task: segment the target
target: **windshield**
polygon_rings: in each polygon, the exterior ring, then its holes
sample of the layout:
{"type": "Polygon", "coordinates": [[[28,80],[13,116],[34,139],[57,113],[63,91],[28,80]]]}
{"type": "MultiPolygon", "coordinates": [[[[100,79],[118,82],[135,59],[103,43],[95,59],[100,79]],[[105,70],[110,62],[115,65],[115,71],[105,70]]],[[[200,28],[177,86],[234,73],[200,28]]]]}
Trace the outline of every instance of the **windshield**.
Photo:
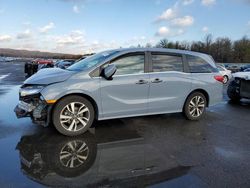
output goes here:
{"type": "Polygon", "coordinates": [[[94,55],[93,55],[81,60],[67,68],[67,70],[74,71],[79,71],[86,70],[92,67],[93,67],[99,63],[106,60],[108,58],[118,52],[116,51],[108,51],[104,52],[98,53],[94,55]]]}

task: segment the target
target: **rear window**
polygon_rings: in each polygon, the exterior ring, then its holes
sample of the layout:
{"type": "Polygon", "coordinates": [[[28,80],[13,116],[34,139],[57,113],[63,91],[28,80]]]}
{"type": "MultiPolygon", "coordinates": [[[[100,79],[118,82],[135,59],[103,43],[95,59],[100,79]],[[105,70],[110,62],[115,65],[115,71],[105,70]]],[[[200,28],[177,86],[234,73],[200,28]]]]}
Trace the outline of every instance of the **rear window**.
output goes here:
{"type": "Polygon", "coordinates": [[[218,69],[217,69],[213,67],[207,62],[203,59],[199,57],[195,56],[187,55],[187,59],[189,66],[191,74],[192,73],[207,73],[218,72],[218,69]]]}
{"type": "Polygon", "coordinates": [[[183,57],[179,56],[160,54],[152,54],[152,60],[153,68],[153,72],[161,72],[172,71],[176,71],[183,72],[183,65],[182,58],[183,57]]]}

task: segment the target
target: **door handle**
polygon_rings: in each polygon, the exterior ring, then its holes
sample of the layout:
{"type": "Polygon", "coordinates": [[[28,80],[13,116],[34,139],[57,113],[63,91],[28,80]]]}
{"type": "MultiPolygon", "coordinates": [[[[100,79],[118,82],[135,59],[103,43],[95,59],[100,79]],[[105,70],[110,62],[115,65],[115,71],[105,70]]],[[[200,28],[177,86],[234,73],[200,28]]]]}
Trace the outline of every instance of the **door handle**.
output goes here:
{"type": "Polygon", "coordinates": [[[150,82],[155,83],[160,83],[164,81],[162,80],[161,80],[158,78],[157,78],[152,81],[150,82]]]}
{"type": "Polygon", "coordinates": [[[140,81],[136,82],[136,84],[147,84],[149,82],[145,80],[138,80],[140,81]]]}

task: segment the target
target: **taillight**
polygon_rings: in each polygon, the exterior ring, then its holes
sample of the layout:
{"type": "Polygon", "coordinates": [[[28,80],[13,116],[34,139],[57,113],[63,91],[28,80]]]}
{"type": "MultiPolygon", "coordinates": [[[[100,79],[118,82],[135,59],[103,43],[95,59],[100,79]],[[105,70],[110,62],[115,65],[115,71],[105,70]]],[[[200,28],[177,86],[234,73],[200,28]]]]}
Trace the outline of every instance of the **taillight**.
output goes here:
{"type": "Polygon", "coordinates": [[[218,81],[223,83],[224,78],[222,78],[224,77],[220,75],[216,75],[215,77],[214,75],[214,79],[218,81]]]}

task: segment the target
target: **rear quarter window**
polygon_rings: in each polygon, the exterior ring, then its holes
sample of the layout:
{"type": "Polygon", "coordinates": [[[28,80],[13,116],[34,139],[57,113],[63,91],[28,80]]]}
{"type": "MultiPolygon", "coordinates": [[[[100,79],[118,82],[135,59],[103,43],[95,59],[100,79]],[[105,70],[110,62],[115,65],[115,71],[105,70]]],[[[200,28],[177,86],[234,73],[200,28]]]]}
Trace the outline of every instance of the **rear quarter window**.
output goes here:
{"type": "Polygon", "coordinates": [[[213,67],[207,62],[203,59],[199,57],[195,56],[187,55],[187,60],[189,67],[191,73],[207,73],[218,72],[218,69],[213,67]]]}

